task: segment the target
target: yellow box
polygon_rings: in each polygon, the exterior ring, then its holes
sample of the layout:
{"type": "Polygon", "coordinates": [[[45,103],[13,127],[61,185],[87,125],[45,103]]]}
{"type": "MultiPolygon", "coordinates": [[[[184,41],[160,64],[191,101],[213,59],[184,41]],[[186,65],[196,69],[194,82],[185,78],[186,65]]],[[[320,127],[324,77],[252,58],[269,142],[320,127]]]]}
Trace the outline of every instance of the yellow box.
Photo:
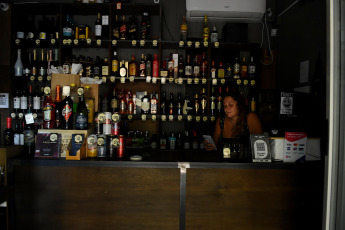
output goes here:
{"type": "MultiPolygon", "coordinates": [[[[57,133],[61,134],[61,148],[60,157],[64,157],[68,160],[69,153],[71,149],[71,144],[72,134],[84,134],[85,138],[86,139],[89,134],[92,133],[92,127],[91,129],[85,130],[71,130],[51,129],[39,129],[38,132],[41,133],[57,133]]],[[[71,157],[75,160],[79,160],[84,158],[74,159],[76,157],[71,157]]],[[[84,148],[85,154],[85,159],[86,157],[86,148],[84,148]]],[[[80,157],[83,157],[83,154],[80,154],[80,157]]]]}

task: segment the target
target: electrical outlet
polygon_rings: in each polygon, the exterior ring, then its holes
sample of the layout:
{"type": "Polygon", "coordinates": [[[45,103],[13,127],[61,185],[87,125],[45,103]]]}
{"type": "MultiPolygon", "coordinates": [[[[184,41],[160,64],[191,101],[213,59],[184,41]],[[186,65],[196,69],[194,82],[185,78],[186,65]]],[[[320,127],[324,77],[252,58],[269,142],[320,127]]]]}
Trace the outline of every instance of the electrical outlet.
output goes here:
{"type": "Polygon", "coordinates": [[[277,35],[277,29],[271,29],[271,36],[274,37],[277,35]]]}

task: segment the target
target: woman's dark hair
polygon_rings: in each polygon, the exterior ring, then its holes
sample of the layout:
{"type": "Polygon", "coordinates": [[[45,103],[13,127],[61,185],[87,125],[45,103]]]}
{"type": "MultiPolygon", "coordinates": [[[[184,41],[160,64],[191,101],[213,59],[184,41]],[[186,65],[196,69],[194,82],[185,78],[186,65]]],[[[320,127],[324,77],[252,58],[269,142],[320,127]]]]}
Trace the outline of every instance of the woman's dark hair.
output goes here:
{"type": "Polygon", "coordinates": [[[230,97],[237,102],[237,107],[239,112],[238,117],[237,123],[233,129],[234,135],[235,136],[241,135],[244,131],[246,127],[245,127],[248,111],[247,107],[245,103],[245,100],[242,94],[238,91],[232,91],[228,93],[223,97],[230,97]]]}

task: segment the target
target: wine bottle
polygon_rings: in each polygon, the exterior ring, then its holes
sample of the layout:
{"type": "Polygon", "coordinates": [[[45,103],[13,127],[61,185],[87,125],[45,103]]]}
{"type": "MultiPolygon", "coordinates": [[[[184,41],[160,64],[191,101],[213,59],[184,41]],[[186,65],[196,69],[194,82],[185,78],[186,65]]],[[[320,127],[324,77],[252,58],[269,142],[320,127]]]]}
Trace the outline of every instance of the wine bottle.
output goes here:
{"type": "Polygon", "coordinates": [[[120,27],[120,39],[122,40],[126,40],[127,38],[127,24],[126,19],[124,14],[122,17],[122,23],[120,27]]]}
{"type": "Polygon", "coordinates": [[[152,77],[158,78],[159,76],[159,62],[157,57],[157,53],[156,55],[155,53],[154,58],[152,65],[152,77]]]}
{"type": "Polygon", "coordinates": [[[43,103],[43,129],[54,129],[55,127],[55,104],[52,99],[51,96],[52,95],[45,95],[45,99],[43,103]]]}
{"type": "Polygon", "coordinates": [[[125,63],[123,60],[120,68],[119,71],[120,78],[121,77],[127,77],[127,71],[128,73],[126,66],[125,67],[125,63]]]}
{"type": "Polygon", "coordinates": [[[62,118],[62,111],[61,104],[62,100],[61,93],[61,87],[60,85],[56,85],[56,89],[55,104],[55,128],[59,129],[61,124],[62,118]]]}
{"type": "Polygon", "coordinates": [[[216,114],[216,97],[213,85],[211,89],[210,104],[210,114],[211,116],[215,116],[216,114]]]}
{"type": "Polygon", "coordinates": [[[141,54],[141,58],[139,66],[139,76],[142,77],[146,77],[146,64],[145,55],[143,54],[141,54]]]}
{"type": "Polygon", "coordinates": [[[31,66],[30,61],[31,57],[31,53],[29,52],[25,52],[23,55],[23,75],[28,79],[29,79],[31,72],[30,70],[31,66]]]}
{"type": "Polygon", "coordinates": [[[214,25],[213,28],[211,35],[211,41],[212,43],[217,42],[218,42],[218,33],[216,25],[214,25]]]}
{"type": "Polygon", "coordinates": [[[130,114],[134,114],[134,107],[135,109],[134,104],[132,93],[130,89],[128,92],[128,98],[127,109],[127,113],[130,114]]]}
{"type": "Polygon", "coordinates": [[[7,127],[4,131],[4,145],[6,146],[13,145],[14,143],[14,132],[12,128],[11,127],[12,119],[11,117],[7,117],[7,127]]]}
{"type": "Polygon", "coordinates": [[[13,108],[15,113],[18,113],[20,110],[21,106],[20,104],[21,100],[20,96],[19,89],[17,89],[13,97],[13,108]]]}
{"type": "Polygon", "coordinates": [[[112,58],[112,75],[116,77],[120,74],[118,74],[119,70],[119,61],[117,56],[117,52],[115,51],[114,50],[114,54],[112,58]]]}
{"type": "Polygon", "coordinates": [[[28,41],[33,42],[37,37],[37,30],[35,26],[34,20],[34,16],[32,15],[30,15],[28,19],[27,38],[26,36],[26,38],[28,41]]]}
{"type": "Polygon", "coordinates": [[[84,89],[83,87],[79,87],[78,90],[79,101],[77,109],[76,118],[76,129],[82,130],[86,130],[88,127],[88,112],[84,99],[84,89]]]}
{"type": "Polygon", "coordinates": [[[42,40],[46,40],[47,38],[47,20],[45,15],[43,15],[43,17],[41,21],[39,23],[39,39],[42,40]]]}
{"type": "Polygon", "coordinates": [[[165,115],[167,114],[167,110],[166,97],[166,91],[163,91],[162,94],[162,96],[160,104],[160,113],[161,115],[165,115]]]}
{"type": "Polygon", "coordinates": [[[128,34],[130,40],[136,40],[138,39],[137,30],[137,21],[135,16],[131,16],[129,19],[129,23],[128,34]]]}
{"type": "Polygon", "coordinates": [[[246,62],[246,58],[247,57],[243,56],[242,61],[240,68],[241,74],[241,78],[246,78],[247,76],[247,72],[248,70],[246,62]]]}
{"type": "Polygon", "coordinates": [[[39,91],[39,87],[37,85],[36,89],[35,94],[33,97],[33,110],[35,114],[36,112],[36,114],[40,112],[41,108],[41,99],[39,91]]]}
{"type": "Polygon", "coordinates": [[[25,113],[28,107],[28,98],[26,93],[25,88],[23,88],[20,98],[20,108],[22,113],[25,113]]]}
{"type": "Polygon", "coordinates": [[[101,68],[100,57],[98,56],[96,56],[96,60],[93,68],[94,77],[97,78],[97,77],[99,78],[101,74],[101,68]]]}
{"type": "Polygon", "coordinates": [[[176,108],[174,100],[173,92],[170,92],[170,98],[168,107],[169,109],[169,115],[175,115],[176,113],[176,108]]]}
{"type": "Polygon", "coordinates": [[[153,92],[150,100],[150,108],[151,108],[150,110],[151,114],[157,114],[158,108],[158,100],[156,96],[156,94],[157,93],[153,92]]]}
{"type": "MultiPolygon", "coordinates": [[[[78,99],[77,88],[75,84],[76,83],[71,83],[69,93],[70,97],[73,102],[73,106],[72,108],[74,115],[77,111],[78,103],[78,99]]],[[[65,94],[63,94],[63,96],[68,96],[65,94]]]]}
{"type": "Polygon", "coordinates": [[[33,59],[31,65],[31,72],[32,76],[36,77],[38,73],[38,69],[37,56],[37,51],[35,48],[33,51],[33,59]]]}
{"type": "Polygon", "coordinates": [[[107,95],[108,94],[104,94],[104,95],[101,106],[101,112],[109,112],[109,101],[107,95]]]}
{"type": "Polygon", "coordinates": [[[95,104],[95,100],[92,96],[90,86],[85,86],[85,100],[86,106],[88,110],[88,124],[92,125],[94,121],[95,104]]]}
{"type": "Polygon", "coordinates": [[[176,105],[176,114],[178,115],[182,115],[183,113],[183,104],[181,96],[181,94],[182,93],[178,92],[178,97],[176,105]]]}
{"type": "Polygon", "coordinates": [[[109,57],[104,57],[104,58],[101,71],[102,72],[102,76],[108,76],[109,74],[108,58],[109,57]]]}
{"type": "Polygon", "coordinates": [[[27,156],[27,157],[32,158],[34,157],[35,151],[35,126],[33,122],[32,124],[32,121],[25,120],[24,131],[24,151],[27,156]]]}
{"type": "Polygon", "coordinates": [[[126,114],[127,112],[127,103],[124,93],[124,89],[121,89],[120,95],[119,98],[119,113],[122,114],[126,114]]]}
{"type": "Polygon", "coordinates": [[[102,20],[102,39],[108,39],[109,33],[109,15],[102,15],[101,20],[102,18],[101,22],[102,20]]]}
{"type": "Polygon", "coordinates": [[[205,88],[202,89],[202,94],[200,96],[200,111],[201,115],[207,115],[207,105],[208,99],[207,97],[205,88]]]}
{"type": "Polygon", "coordinates": [[[21,58],[21,49],[18,49],[17,52],[17,59],[14,66],[14,70],[15,76],[23,76],[23,64],[21,58]]]}
{"type": "Polygon", "coordinates": [[[33,111],[33,97],[34,97],[32,89],[32,85],[29,85],[29,92],[27,96],[27,113],[32,113],[33,111]]]}
{"type": "Polygon", "coordinates": [[[142,14],[142,19],[140,27],[140,34],[139,39],[142,40],[149,40],[150,38],[150,24],[149,13],[146,11],[145,10],[142,14]]]}
{"type": "Polygon", "coordinates": [[[64,129],[68,130],[73,129],[73,101],[70,96],[70,86],[63,86],[63,95],[65,95],[66,96],[62,102],[61,104],[62,110],[62,115],[61,128],[64,129]]]}
{"type": "Polygon", "coordinates": [[[73,35],[73,24],[71,20],[70,15],[66,15],[66,20],[65,18],[63,29],[63,33],[62,35],[64,39],[72,39],[73,35]]]}
{"type": "Polygon", "coordinates": [[[95,24],[95,38],[97,39],[101,39],[102,37],[102,26],[100,12],[99,14],[98,12],[97,17],[95,24]]]}
{"type": "Polygon", "coordinates": [[[200,67],[201,76],[202,78],[206,78],[207,76],[207,63],[206,54],[204,51],[202,54],[201,66],[200,67]]]}
{"type": "Polygon", "coordinates": [[[195,55],[195,57],[193,65],[193,77],[195,78],[199,78],[200,76],[200,67],[198,59],[198,55],[195,55]]]}
{"type": "Polygon", "coordinates": [[[150,100],[148,96],[147,95],[147,90],[146,92],[145,90],[144,95],[141,100],[141,113],[144,114],[149,114],[150,112],[150,100]]]}
{"type": "Polygon", "coordinates": [[[118,40],[119,38],[120,40],[120,23],[118,17],[118,15],[115,15],[115,21],[113,27],[112,35],[112,39],[118,40]]]}
{"type": "Polygon", "coordinates": [[[198,94],[195,94],[194,99],[194,114],[196,115],[200,115],[201,109],[200,102],[198,94]]]}
{"type": "Polygon", "coordinates": [[[118,101],[116,93],[116,89],[114,86],[113,91],[113,92],[111,100],[111,107],[112,113],[114,113],[118,111],[118,101]]]}

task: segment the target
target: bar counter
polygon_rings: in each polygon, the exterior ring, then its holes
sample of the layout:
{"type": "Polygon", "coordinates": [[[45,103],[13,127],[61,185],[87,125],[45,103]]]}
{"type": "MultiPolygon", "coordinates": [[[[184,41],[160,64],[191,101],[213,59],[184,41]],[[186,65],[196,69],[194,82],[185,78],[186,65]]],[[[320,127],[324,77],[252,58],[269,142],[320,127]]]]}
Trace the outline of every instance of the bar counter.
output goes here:
{"type": "Polygon", "coordinates": [[[267,163],[253,163],[223,162],[217,154],[203,151],[177,152],[164,151],[158,152],[141,151],[142,161],[117,160],[105,158],[76,161],[41,159],[32,160],[16,157],[9,160],[8,165],[9,186],[14,189],[14,196],[9,202],[10,229],[26,229],[29,225],[36,229],[199,229],[321,229],[324,168],[324,161],[308,162],[297,164],[277,162],[267,163]]]}

